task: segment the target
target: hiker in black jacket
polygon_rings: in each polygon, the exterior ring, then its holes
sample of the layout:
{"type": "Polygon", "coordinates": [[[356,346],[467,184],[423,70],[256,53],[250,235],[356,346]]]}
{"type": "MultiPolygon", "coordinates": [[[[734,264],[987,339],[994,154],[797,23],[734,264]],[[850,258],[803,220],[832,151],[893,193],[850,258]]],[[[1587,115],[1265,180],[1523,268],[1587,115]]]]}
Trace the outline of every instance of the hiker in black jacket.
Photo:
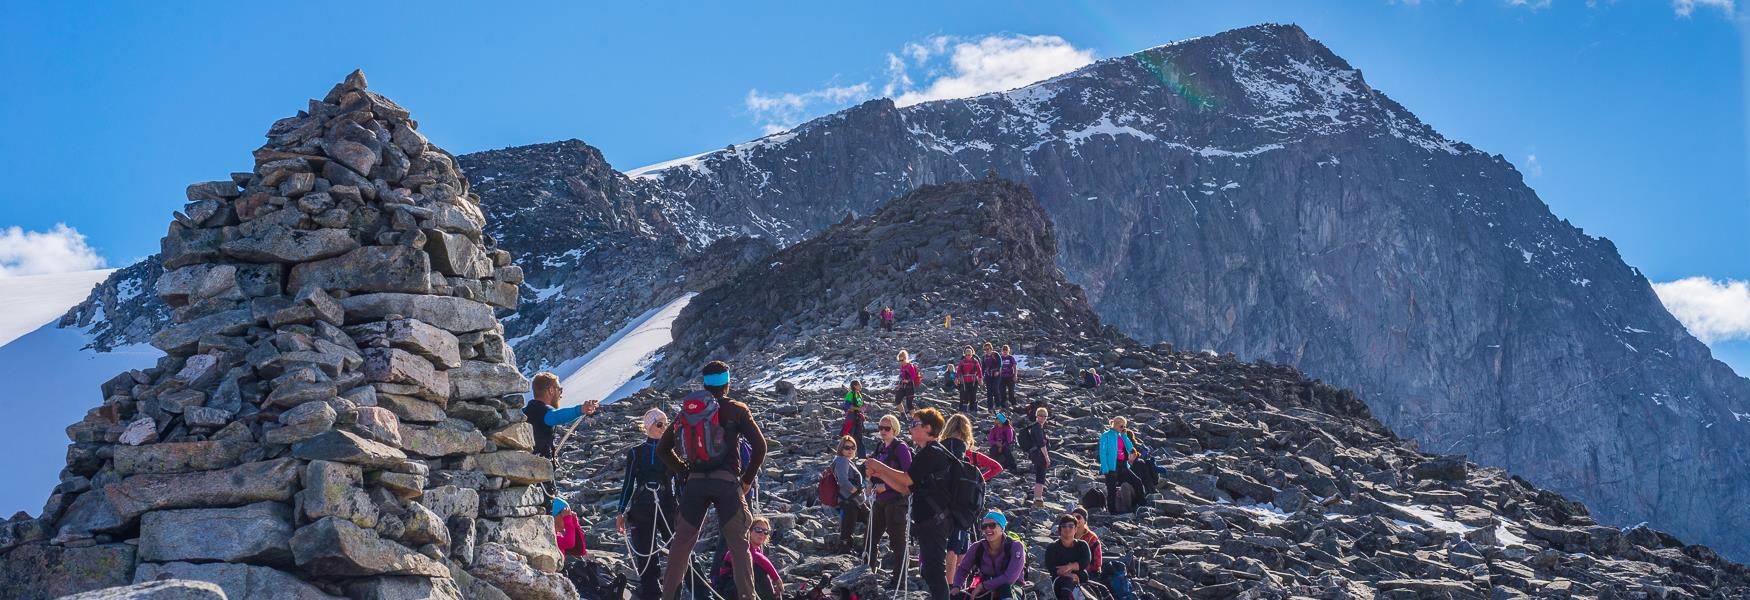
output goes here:
{"type": "Polygon", "coordinates": [[[910,427],[911,440],[919,447],[907,471],[898,471],[873,458],[867,459],[863,463],[871,476],[877,476],[900,493],[911,495],[911,538],[918,543],[921,574],[933,600],[948,600],[948,586],[946,567],[947,541],[952,528],[944,508],[951,477],[958,459],[941,444],[940,438],[945,428],[945,419],[934,407],[914,411],[910,427]]]}
{"type": "Polygon", "coordinates": [[[1050,466],[1049,450],[1051,441],[1046,429],[1049,412],[1047,408],[1041,407],[1034,410],[1034,421],[1022,432],[1019,442],[1023,449],[1027,451],[1032,464],[1034,479],[1033,493],[1030,499],[1038,507],[1043,507],[1046,474],[1050,466]]]}
{"type": "Polygon", "coordinates": [[[660,597],[661,565],[657,551],[672,535],[676,505],[674,476],[656,454],[659,441],[668,428],[668,417],[659,408],[646,411],[642,421],[647,440],[626,450],[626,468],[619,500],[620,512],[616,520],[616,528],[623,535],[627,534],[627,524],[632,525],[629,537],[633,555],[631,562],[637,574],[637,587],[634,597],[640,600],[654,600],[660,597]]]}

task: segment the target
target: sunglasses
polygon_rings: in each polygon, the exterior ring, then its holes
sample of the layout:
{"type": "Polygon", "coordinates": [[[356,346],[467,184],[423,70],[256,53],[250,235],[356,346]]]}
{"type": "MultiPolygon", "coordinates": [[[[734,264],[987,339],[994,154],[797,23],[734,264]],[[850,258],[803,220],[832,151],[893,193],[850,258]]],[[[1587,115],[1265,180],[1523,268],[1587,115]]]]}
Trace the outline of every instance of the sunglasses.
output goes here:
{"type": "Polygon", "coordinates": [[[652,424],[653,427],[658,428],[665,428],[669,425],[667,421],[659,421],[652,424]]]}
{"type": "Polygon", "coordinates": [[[892,431],[892,428],[888,426],[881,426],[877,429],[882,432],[888,432],[892,431]]]}
{"type": "Polygon", "coordinates": [[[1078,525],[1072,521],[1070,522],[1060,522],[1057,527],[1060,529],[1069,528],[1074,528],[1078,525]]]}
{"type": "Polygon", "coordinates": [[[920,428],[925,428],[927,427],[925,423],[921,421],[912,421],[909,427],[915,429],[920,428]]]}
{"type": "Polygon", "coordinates": [[[756,527],[751,529],[751,532],[764,535],[769,535],[772,529],[766,528],[756,527]]]}
{"type": "Polygon", "coordinates": [[[853,451],[857,448],[849,446],[841,446],[838,450],[842,452],[849,451],[853,451]]]}
{"type": "Polygon", "coordinates": [[[985,530],[993,530],[1001,528],[996,522],[987,522],[982,523],[982,528],[985,530]]]}

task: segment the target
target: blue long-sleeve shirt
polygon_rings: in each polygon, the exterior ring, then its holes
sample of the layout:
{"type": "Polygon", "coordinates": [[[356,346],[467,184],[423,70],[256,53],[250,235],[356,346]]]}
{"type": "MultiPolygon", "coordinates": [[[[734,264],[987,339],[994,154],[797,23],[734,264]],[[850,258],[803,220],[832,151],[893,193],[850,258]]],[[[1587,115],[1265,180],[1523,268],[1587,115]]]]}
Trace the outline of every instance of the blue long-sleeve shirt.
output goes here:
{"type": "Polygon", "coordinates": [[[626,466],[619,503],[620,513],[624,514],[634,506],[635,494],[649,494],[648,486],[656,483],[658,498],[649,498],[653,500],[661,499],[665,500],[673,497],[674,479],[666,464],[661,461],[656,452],[658,440],[651,438],[640,444],[628,448],[626,455],[626,466]]]}

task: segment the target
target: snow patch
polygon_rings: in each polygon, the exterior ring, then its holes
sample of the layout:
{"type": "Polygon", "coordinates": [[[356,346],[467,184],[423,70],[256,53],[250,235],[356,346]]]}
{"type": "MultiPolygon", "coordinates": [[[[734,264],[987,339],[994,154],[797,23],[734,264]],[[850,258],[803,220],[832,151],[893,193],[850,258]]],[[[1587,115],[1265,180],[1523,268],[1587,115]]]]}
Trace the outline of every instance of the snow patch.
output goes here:
{"type": "Polygon", "coordinates": [[[564,362],[552,370],[561,380],[561,387],[573,404],[596,398],[607,404],[646,388],[650,383],[645,373],[647,367],[660,359],[662,349],[672,342],[672,323],[696,294],[688,293],[662,306],[649,310],[635,318],[587,354],[564,362]]]}
{"type": "MultiPolygon", "coordinates": [[[[7,344],[55,320],[87,297],[92,289],[112,273],[114,269],[107,269],[15,277],[0,278],[0,305],[7,308],[0,312],[0,346],[7,344]]],[[[125,294],[131,289],[127,284],[132,283],[132,293],[138,295],[141,284],[136,281],[124,282],[119,291],[125,294]]]]}

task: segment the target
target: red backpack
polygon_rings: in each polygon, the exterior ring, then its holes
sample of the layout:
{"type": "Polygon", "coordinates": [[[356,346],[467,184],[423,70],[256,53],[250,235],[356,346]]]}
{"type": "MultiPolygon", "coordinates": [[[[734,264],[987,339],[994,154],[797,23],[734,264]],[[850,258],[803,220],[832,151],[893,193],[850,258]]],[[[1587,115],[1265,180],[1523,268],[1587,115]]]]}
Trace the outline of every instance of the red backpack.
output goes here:
{"type": "Polygon", "coordinates": [[[832,466],[829,465],[821,474],[818,489],[818,496],[821,505],[835,508],[839,506],[840,498],[840,487],[832,466]]]}
{"type": "Polygon", "coordinates": [[[718,469],[730,458],[735,457],[728,449],[727,438],[719,416],[721,406],[714,395],[704,391],[696,391],[683,398],[676,424],[679,428],[676,449],[682,460],[688,464],[690,470],[700,472],[718,469]]]}

